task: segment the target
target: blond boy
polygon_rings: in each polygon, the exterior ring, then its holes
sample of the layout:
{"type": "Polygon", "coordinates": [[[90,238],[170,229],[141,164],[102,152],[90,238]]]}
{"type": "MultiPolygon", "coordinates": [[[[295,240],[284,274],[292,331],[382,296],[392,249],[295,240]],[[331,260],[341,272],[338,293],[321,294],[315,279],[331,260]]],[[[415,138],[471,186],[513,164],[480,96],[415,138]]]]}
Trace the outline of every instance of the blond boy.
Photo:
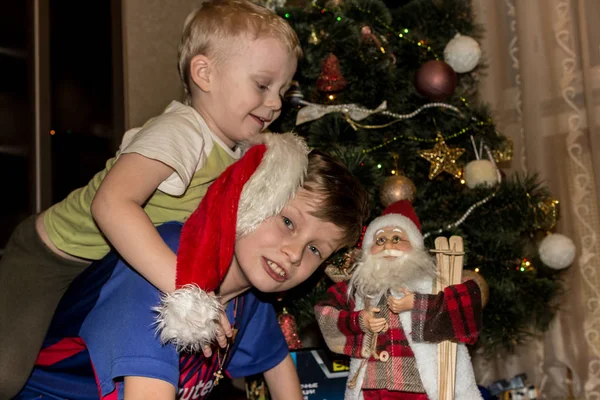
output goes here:
{"type": "Polygon", "coordinates": [[[174,101],[158,116],[141,127],[126,132],[117,155],[84,187],[74,191],[64,200],[38,215],[25,220],[13,233],[0,264],[0,398],[9,398],[15,395],[29,375],[58,302],[73,279],[93,261],[103,258],[112,247],[135,269],[159,289],[168,292],[175,288],[176,255],[164,242],[154,226],[169,221],[184,221],[197,206],[206,192],[208,185],[242,154],[241,142],[254,140],[281,113],[281,97],[290,85],[301,51],[297,37],[286,21],[266,9],[244,0],[214,0],[205,2],[186,19],[179,51],[179,70],[186,93],[185,104],[174,101]]]}

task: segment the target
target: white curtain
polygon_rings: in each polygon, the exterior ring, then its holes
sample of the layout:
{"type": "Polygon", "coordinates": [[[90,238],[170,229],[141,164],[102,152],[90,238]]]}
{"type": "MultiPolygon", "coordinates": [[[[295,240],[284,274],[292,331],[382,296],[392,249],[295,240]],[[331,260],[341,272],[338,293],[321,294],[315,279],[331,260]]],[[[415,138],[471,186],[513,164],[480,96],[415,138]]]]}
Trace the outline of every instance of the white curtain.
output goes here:
{"type": "Polygon", "coordinates": [[[561,218],[556,231],[572,238],[579,250],[575,262],[563,275],[567,291],[560,303],[560,311],[546,334],[519,349],[514,355],[500,355],[491,361],[475,356],[475,365],[478,382],[486,384],[524,372],[528,374],[528,381],[541,389],[541,397],[547,399],[600,399],[600,131],[600,0],[472,0],[476,19],[487,30],[481,44],[488,67],[481,75],[480,96],[491,105],[498,129],[514,140],[514,156],[510,171],[538,172],[560,204],[561,218]]]}

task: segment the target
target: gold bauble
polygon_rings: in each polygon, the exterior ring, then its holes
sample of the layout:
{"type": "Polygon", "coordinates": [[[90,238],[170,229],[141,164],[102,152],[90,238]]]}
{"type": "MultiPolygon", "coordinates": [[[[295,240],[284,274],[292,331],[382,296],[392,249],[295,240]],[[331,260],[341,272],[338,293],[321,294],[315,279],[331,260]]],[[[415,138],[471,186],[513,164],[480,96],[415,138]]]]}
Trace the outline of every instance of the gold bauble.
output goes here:
{"type": "Polygon", "coordinates": [[[479,287],[481,292],[481,296],[482,308],[484,308],[488,302],[489,298],[489,287],[487,283],[481,274],[471,270],[462,270],[462,282],[469,280],[474,280],[479,287]]]}
{"type": "Polygon", "coordinates": [[[380,190],[380,200],[383,206],[386,207],[400,200],[408,200],[412,202],[414,200],[416,193],[416,188],[413,182],[405,176],[399,175],[392,175],[385,180],[380,190]]]}

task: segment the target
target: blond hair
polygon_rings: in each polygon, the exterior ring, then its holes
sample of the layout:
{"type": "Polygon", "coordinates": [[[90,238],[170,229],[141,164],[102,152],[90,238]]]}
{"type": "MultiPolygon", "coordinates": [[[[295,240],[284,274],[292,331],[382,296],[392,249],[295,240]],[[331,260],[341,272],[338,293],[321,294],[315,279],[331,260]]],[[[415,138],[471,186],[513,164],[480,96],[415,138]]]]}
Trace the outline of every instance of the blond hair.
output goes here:
{"type": "Polygon", "coordinates": [[[270,37],[280,40],[290,53],[299,58],[303,56],[299,40],[294,30],[285,20],[270,10],[246,0],[205,0],[201,6],[189,14],[186,19],[179,47],[178,69],[184,87],[187,103],[191,103],[190,78],[190,67],[191,59],[197,55],[202,54],[212,57],[217,64],[223,61],[229,49],[234,43],[233,39],[245,37],[255,40],[261,38],[270,37]]]}

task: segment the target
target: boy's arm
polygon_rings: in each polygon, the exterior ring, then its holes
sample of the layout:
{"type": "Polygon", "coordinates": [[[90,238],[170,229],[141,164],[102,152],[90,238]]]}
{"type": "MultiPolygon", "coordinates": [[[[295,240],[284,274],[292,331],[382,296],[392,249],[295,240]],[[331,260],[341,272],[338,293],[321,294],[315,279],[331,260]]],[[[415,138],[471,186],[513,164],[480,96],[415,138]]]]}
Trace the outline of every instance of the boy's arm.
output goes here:
{"type": "Polygon", "coordinates": [[[361,326],[360,311],[354,311],[354,302],[349,300],[347,294],[347,282],[340,282],[328,289],[326,298],[315,306],[315,312],[316,318],[326,343],[331,351],[357,358],[361,357],[363,339],[365,332],[361,326]]]}
{"type": "Polygon", "coordinates": [[[302,392],[298,375],[291,356],[288,354],[278,365],[265,372],[264,373],[264,377],[269,389],[270,394],[274,400],[303,400],[302,392]]]}
{"type": "Polygon", "coordinates": [[[151,378],[135,376],[126,376],[124,379],[124,400],[171,400],[176,398],[176,388],[171,384],[162,380],[151,378]]]}
{"type": "Polygon", "coordinates": [[[435,295],[415,294],[414,305],[412,312],[412,336],[415,342],[431,342],[436,343],[446,340],[450,340],[473,345],[477,340],[481,327],[482,309],[480,288],[474,281],[469,280],[463,283],[449,286],[435,295]]]}
{"type": "Polygon", "coordinates": [[[238,342],[234,347],[232,358],[227,367],[227,372],[232,378],[243,377],[258,374],[276,367],[289,355],[289,350],[272,304],[268,303],[256,298],[253,293],[248,293],[243,297],[244,314],[250,316],[248,320],[244,319],[245,325],[239,326],[238,342]]]}
{"type": "Polygon", "coordinates": [[[101,230],[122,257],[156,287],[165,292],[169,292],[175,290],[175,278],[176,256],[169,248],[162,239],[142,207],[162,182],[173,173],[174,169],[160,162],[135,153],[121,154],[99,187],[91,206],[92,215],[101,230]]]}

